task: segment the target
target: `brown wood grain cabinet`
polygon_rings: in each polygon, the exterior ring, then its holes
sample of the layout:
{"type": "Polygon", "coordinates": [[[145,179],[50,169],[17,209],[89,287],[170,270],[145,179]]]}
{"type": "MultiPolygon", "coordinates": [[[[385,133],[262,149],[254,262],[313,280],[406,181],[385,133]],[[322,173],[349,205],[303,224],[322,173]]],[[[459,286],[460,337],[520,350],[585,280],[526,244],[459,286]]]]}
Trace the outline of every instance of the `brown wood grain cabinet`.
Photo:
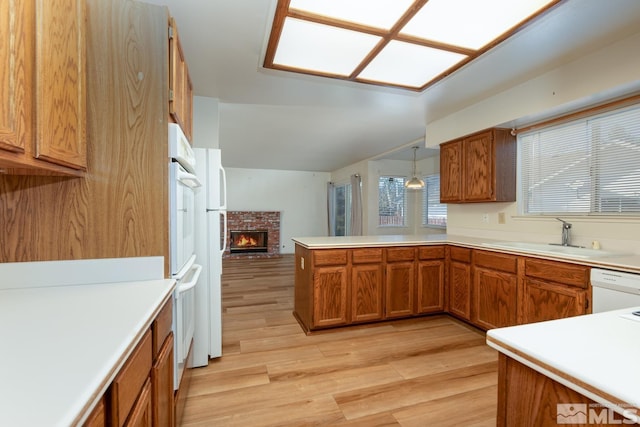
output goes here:
{"type": "Polygon", "coordinates": [[[449,274],[448,291],[449,297],[448,312],[464,320],[470,321],[471,319],[471,256],[471,249],[452,246],[449,249],[449,274]]]}
{"type": "Polygon", "coordinates": [[[107,417],[106,400],[105,396],[103,396],[93,410],[83,425],[85,427],[104,427],[108,425],[107,417]]]}
{"type": "Polygon", "coordinates": [[[563,318],[589,313],[591,309],[589,304],[590,298],[589,279],[590,267],[561,262],[529,258],[524,258],[523,296],[521,300],[519,310],[519,323],[526,323],[563,318]]]}
{"type": "Polygon", "coordinates": [[[353,249],[352,253],[351,286],[351,322],[353,323],[374,321],[383,319],[383,279],[384,275],[383,262],[383,248],[363,248],[361,249],[353,249]]]}
{"type": "Polygon", "coordinates": [[[416,261],[415,248],[413,247],[386,248],[385,297],[385,318],[390,318],[407,317],[414,314],[415,282],[416,261]]]}
{"type": "Polygon", "coordinates": [[[502,202],[515,201],[516,193],[516,138],[510,134],[510,130],[493,128],[476,133],[465,137],[440,144],[440,167],[441,181],[440,195],[442,203],[502,202]]]}
{"type": "Polygon", "coordinates": [[[313,327],[320,327],[345,325],[349,322],[347,305],[348,299],[347,287],[348,283],[348,271],[347,266],[333,266],[329,267],[319,267],[315,269],[313,277],[313,327]]]}
{"type": "Polygon", "coordinates": [[[147,378],[133,407],[127,419],[124,424],[125,427],[153,427],[151,392],[151,380],[147,378]]]}
{"type": "Polygon", "coordinates": [[[474,250],[473,259],[473,280],[471,322],[484,329],[488,329],[516,325],[517,321],[517,257],[510,255],[491,252],[474,250]]]}
{"type": "Polygon", "coordinates": [[[417,309],[416,310],[417,314],[436,313],[444,312],[445,264],[445,250],[444,246],[434,246],[432,247],[419,247],[418,252],[416,294],[417,309]]]}
{"type": "Polygon", "coordinates": [[[2,3],[0,15],[0,67],[0,94],[4,101],[0,107],[0,168],[5,174],[28,175],[73,175],[80,176],[87,167],[87,130],[86,35],[85,2],[78,0],[17,0],[2,3]]]}
{"type": "Polygon", "coordinates": [[[170,18],[169,46],[170,65],[169,88],[170,92],[169,97],[169,110],[171,120],[180,126],[188,140],[192,142],[192,135],[193,119],[192,115],[193,107],[193,88],[188,67],[181,44],[175,19],[170,18]]]}

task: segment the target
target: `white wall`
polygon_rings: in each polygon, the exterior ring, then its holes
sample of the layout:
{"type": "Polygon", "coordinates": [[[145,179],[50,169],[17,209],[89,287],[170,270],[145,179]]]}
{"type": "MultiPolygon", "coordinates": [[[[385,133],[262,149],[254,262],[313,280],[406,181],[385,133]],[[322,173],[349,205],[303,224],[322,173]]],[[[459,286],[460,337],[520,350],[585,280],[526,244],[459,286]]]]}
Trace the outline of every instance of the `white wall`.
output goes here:
{"type": "Polygon", "coordinates": [[[195,96],[193,102],[193,146],[200,148],[219,148],[219,103],[218,99],[206,97],[195,96]]]}
{"type": "Polygon", "coordinates": [[[326,188],[331,174],[323,172],[312,172],[232,168],[227,168],[228,211],[281,211],[281,253],[289,254],[294,253],[294,247],[291,239],[294,237],[327,236],[327,220],[326,188]]]}

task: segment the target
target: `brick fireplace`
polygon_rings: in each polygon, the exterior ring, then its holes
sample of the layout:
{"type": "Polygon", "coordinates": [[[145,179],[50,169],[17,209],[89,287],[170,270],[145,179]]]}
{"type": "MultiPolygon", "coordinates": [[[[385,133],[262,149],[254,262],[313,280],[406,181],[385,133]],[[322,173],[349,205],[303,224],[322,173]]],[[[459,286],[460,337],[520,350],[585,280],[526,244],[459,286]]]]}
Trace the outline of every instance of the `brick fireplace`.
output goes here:
{"type": "Polygon", "coordinates": [[[223,258],[268,258],[280,256],[280,212],[276,211],[229,211],[227,214],[227,224],[228,228],[227,245],[223,258]],[[238,238],[242,236],[246,239],[264,232],[266,244],[260,251],[251,247],[246,250],[242,250],[242,245],[238,245],[238,238]],[[235,240],[234,246],[232,251],[232,244],[235,240]]]}

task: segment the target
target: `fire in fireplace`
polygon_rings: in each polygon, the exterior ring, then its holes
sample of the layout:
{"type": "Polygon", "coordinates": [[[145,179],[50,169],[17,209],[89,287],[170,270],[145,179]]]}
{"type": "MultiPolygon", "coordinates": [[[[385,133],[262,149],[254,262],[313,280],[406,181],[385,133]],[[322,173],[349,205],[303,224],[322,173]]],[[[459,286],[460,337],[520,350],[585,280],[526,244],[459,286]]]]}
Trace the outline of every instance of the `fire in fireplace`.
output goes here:
{"type": "Polygon", "coordinates": [[[267,242],[268,240],[268,230],[232,230],[230,233],[230,253],[245,253],[268,252],[267,242]]]}

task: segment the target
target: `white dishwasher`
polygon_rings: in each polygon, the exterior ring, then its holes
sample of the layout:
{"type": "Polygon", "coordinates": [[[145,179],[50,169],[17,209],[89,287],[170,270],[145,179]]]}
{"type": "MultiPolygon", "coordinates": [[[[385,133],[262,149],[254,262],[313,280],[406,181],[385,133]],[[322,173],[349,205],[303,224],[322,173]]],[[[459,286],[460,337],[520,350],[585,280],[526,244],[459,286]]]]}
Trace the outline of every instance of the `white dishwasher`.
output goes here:
{"type": "Polygon", "coordinates": [[[591,276],[593,311],[594,313],[640,306],[640,275],[636,274],[599,269],[591,269],[591,276]]]}

